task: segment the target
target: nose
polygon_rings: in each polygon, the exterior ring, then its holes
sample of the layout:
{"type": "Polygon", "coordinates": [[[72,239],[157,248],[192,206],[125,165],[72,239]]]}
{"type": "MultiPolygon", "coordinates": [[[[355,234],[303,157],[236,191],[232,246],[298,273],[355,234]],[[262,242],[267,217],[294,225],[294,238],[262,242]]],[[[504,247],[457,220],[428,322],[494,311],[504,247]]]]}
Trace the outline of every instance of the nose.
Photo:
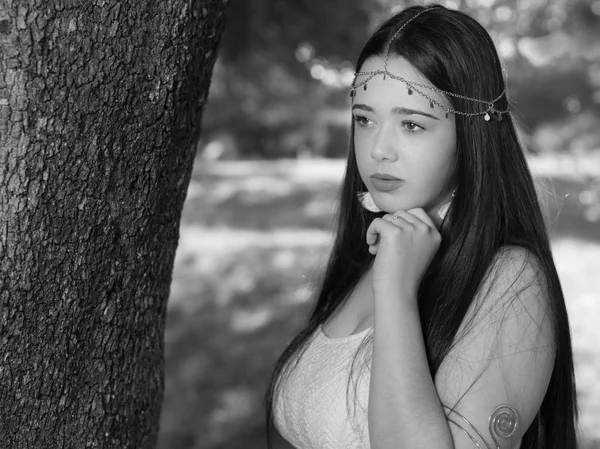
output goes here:
{"type": "Polygon", "coordinates": [[[371,156],[374,160],[378,161],[388,160],[394,162],[398,158],[394,143],[396,142],[391,127],[386,124],[380,128],[374,139],[371,151],[371,156]]]}

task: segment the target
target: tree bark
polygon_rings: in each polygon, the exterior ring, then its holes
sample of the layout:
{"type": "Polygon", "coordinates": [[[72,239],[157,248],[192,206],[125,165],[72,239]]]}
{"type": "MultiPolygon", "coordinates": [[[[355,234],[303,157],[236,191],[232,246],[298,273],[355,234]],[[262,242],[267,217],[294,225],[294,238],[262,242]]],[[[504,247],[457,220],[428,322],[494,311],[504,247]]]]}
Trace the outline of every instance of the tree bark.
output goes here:
{"type": "Polygon", "coordinates": [[[165,318],[181,212],[193,164],[202,115],[224,21],[227,0],[0,0],[0,447],[13,449],[56,448],[155,448],[163,390],[163,350],[165,318]]]}

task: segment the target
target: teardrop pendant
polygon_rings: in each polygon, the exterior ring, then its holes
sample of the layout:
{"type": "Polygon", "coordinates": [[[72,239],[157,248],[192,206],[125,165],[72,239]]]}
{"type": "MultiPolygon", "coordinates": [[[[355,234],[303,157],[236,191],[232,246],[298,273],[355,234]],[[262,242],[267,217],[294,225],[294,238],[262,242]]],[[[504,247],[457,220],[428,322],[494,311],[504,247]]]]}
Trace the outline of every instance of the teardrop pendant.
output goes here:
{"type": "Polygon", "coordinates": [[[365,92],[367,89],[367,83],[365,83],[363,88],[365,92]]]}
{"type": "Polygon", "coordinates": [[[491,120],[490,119],[490,117],[489,113],[486,112],[485,117],[484,115],[484,120],[487,121],[491,120]]]}
{"type": "Polygon", "coordinates": [[[433,108],[434,108],[434,104],[431,100],[430,102],[430,107],[433,108]]]}
{"type": "Polygon", "coordinates": [[[449,116],[448,112],[445,113],[445,118],[448,118],[449,116]]]}
{"type": "Polygon", "coordinates": [[[409,87],[408,88],[408,95],[412,95],[413,93],[412,89],[409,87]]]}

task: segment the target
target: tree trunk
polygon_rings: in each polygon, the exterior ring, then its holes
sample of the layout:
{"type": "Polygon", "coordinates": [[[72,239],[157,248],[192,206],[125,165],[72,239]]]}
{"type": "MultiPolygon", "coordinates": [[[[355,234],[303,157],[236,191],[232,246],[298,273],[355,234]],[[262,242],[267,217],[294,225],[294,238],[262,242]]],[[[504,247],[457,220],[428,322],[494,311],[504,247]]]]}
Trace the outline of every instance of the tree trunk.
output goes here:
{"type": "Polygon", "coordinates": [[[163,390],[163,349],[165,318],[181,212],[193,163],[202,114],[223,25],[227,0],[0,0],[0,447],[13,449],[60,448],[155,448],[163,390]]]}

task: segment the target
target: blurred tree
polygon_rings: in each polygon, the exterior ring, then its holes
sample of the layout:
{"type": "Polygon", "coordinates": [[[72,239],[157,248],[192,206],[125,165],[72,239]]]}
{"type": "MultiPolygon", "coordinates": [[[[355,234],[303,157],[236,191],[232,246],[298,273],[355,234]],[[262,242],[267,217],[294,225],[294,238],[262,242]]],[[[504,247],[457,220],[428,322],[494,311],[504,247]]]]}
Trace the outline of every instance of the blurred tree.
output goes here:
{"type": "MultiPolygon", "coordinates": [[[[241,63],[252,61],[259,61],[266,52],[271,56],[264,62],[272,63],[274,59],[292,71],[297,71],[300,67],[295,56],[296,49],[301,45],[308,44],[317,49],[320,57],[341,61],[354,59],[367,36],[369,21],[374,8],[366,1],[333,0],[326,2],[316,2],[309,0],[256,0],[252,2],[239,2],[233,5],[228,20],[231,25],[231,31],[224,34],[221,58],[226,62],[241,63]]],[[[253,71],[253,75],[262,75],[253,71]]]]}
{"type": "Polygon", "coordinates": [[[13,449],[62,448],[155,448],[163,390],[163,350],[165,313],[178,234],[180,216],[195,155],[195,147],[224,20],[225,0],[177,0],[142,2],[131,0],[89,2],[84,0],[18,0],[0,3],[0,446],[13,449]]]}
{"type": "MultiPolygon", "coordinates": [[[[233,155],[267,157],[296,156],[305,148],[314,153],[340,155],[346,151],[349,113],[343,119],[339,111],[347,109],[347,84],[332,81],[330,75],[350,71],[361,47],[372,30],[390,11],[427,2],[406,0],[336,0],[317,2],[306,0],[257,0],[234,2],[231,6],[229,25],[223,36],[223,49],[218,62],[205,125],[205,143],[219,135],[227,135],[233,155]]],[[[440,0],[446,6],[459,9],[478,19],[492,34],[507,65],[511,98],[515,101],[517,113],[523,116],[529,128],[536,128],[541,122],[560,119],[574,112],[564,105],[573,99],[581,103],[581,110],[599,107],[593,93],[600,88],[589,81],[590,65],[600,61],[597,43],[600,38],[600,0],[440,0]],[[545,60],[543,67],[532,64],[534,58],[545,60]]]]}
{"type": "Polygon", "coordinates": [[[367,36],[372,8],[369,2],[338,0],[315,2],[311,0],[257,0],[233,2],[228,15],[228,25],[223,37],[223,43],[208,107],[207,119],[204,124],[207,137],[224,132],[233,135],[239,151],[244,155],[254,154],[267,157],[295,156],[299,148],[324,148],[328,144],[320,138],[324,126],[320,112],[339,95],[339,90],[318,81],[311,75],[310,66],[320,62],[337,68],[349,65],[347,61],[355,57],[367,36]]]}

